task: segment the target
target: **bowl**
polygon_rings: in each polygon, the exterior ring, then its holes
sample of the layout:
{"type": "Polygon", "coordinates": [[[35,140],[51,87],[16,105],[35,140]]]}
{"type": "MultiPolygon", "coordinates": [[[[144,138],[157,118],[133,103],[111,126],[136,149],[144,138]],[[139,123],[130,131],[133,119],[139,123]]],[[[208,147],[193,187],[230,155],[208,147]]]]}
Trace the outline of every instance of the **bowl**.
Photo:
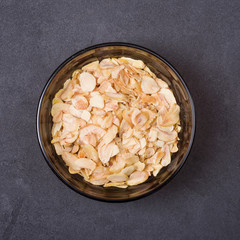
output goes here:
{"type": "Polygon", "coordinates": [[[180,75],[171,64],[158,54],[146,48],[132,44],[126,43],[105,43],[86,48],[76,53],[63,62],[52,74],[43,90],[38,104],[37,117],[37,134],[39,143],[43,154],[47,162],[53,171],[64,183],[77,192],[85,196],[98,200],[114,202],[120,202],[134,200],[152,193],[163,186],[173,178],[183,165],[188,155],[193,142],[195,127],[195,114],[193,101],[186,85],[180,75]],[[145,182],[139,185],[129,187],[124,189],[111,187],[107,188],[93,185],[83,180],[81,176],[77,174],[70,174],[62,158],[55,153],[55,149],[51,143],[51,136],[52,118],[50,113],[53,99],[56,92],[63,87],[63,83],[72,75],[73,71],[93,61],[100,60],[111,57],[121,57],[123,56],[141,60],[159,77],[168,83],[173,92],[181,110],[180,114],[180,118],[182,129],[179,135],[180,139],[178,145],[179,151],[173,154],[171,164],[163,168],[156,177],[151,177],[145,182]]]}

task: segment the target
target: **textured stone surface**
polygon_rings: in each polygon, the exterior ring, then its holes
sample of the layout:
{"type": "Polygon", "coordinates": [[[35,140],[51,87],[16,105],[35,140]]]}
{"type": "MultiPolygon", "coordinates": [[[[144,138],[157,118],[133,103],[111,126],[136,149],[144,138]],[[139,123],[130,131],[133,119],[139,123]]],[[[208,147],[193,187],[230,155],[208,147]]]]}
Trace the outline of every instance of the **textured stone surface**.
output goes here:
{"type": "Polygon", "coordinates": [[[239,172],[240,150],[239,144],[240,94],[240,59],[239,54],[240,40],[240,5],[238,0],[226,1],[151,1],[147,0],[95,1],[26,1],[0,0],[0,7],[0,143],[1,149],[0,160],[0,239],[132,239],[240,239],[240,193],[239,188],[240,176],[239,172]],[[91,45],[109,41],[124,41],[138,44],[154,50],[171,62],[180,72],[188,85],[196,104],[197,128],[195,142],[187,163],[176,177],[165,187],[152,195],[134,202],[115,204],[99,202],[84,197],[72,191],[55,176],[46,163],[39,149],[35,130],[37,105],[40,94],[48,78],[58,65],[68,57],[77,51],[91,45]]]}

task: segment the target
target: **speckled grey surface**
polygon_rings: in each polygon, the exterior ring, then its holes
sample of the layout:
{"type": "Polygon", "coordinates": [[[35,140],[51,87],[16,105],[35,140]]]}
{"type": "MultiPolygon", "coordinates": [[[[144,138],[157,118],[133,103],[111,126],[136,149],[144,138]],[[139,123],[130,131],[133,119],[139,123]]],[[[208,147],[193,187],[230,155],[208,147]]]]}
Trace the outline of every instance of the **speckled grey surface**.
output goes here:
{"type": "Polygon", "coordinates": [[[151,1],[147,0],[133,1],[28,1],[0,0],[0,7],[0,134],[1,153],[0,158],[0,239],[137,239],[240,239],[240,149],[239,145],[240,93],[240,59],[239,55],[240,41],[240,4],[238,0],[230,1],[151,1]],[[91,45],[108,41],[123,41],[138,44],[154,50],[171,62],[180,72],[188,85],[195,102],[197,118],[197,131],[193,148],[186,164],[173,181],[156,193],[143,199],[127,203],[103,203],[86,198],[72,191],[55,176],[46,163],[39,148],[35,131],[37,103],[41,92],[48,78],[58,65],[68,57],[77,51],[91,45]]]}

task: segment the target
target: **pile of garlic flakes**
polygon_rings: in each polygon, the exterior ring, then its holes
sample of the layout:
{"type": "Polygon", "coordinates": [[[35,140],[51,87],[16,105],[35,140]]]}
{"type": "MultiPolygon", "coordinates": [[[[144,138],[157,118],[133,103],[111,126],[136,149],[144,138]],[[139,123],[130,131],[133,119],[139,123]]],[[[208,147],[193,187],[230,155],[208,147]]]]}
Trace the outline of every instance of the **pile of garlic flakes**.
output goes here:
{"type": "Polygon", "coordinates": [[[55,95],[52,104],[51,114],[53,118],[52,137],[52,143],[56,149],[56,153],[62,157],[68,167],[71,174],[80,174],[87,181],[95,185],[111,186],[123,188],[142,183],[151,175],[156,176],[162,168],[171,163],[171,154],[178,151],[178,134],[181,128],[179,116],[180,108],[177,104],[174,96],[167,83],[159,78],[140,60],[122,57],[92,62],[73,72],[72,78],[66,81],[63,88],[55,95]]]}

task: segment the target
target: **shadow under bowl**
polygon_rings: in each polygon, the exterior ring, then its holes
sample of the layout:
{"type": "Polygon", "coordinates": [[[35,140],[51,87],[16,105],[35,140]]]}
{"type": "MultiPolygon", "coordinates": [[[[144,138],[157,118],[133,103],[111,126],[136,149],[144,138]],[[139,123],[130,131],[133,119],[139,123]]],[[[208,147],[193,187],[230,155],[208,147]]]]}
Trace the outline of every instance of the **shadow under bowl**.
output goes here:
{"type": "Polygon", "coordinates": [[[44,156],[47,162],[57,176],[66,184],[78,193],[97,200],[115,202],[120,202],[138,199],[151,193],[163,186],[173,178],[182,166],[188,155],[193,141],[195,130],[195,114],[193,101],[185,83],[182,78],[172,65],[159,55],[150,50],[133,44],[123,43],[104,43],[87,48],[74,54],[60,65],[54,72],[48,81],[41,95],[38,106],[37,115],[37,133],[40,146],[44,156]],[[61,157],[56,154],[54,147],[51,143],[51,138],[52,118],[50,113],[54,96],[63,86],[64,82],[71,76],[74,71],[93,61],[99,60],[100,61],[105,58],[114,57],[118,58],[123,56],[141,60],[159,77],[166,81],[173,92],[175,96],[176,100],[180,107],[181,132],[179,134],[180,139],[178,145],[179,151],[173,154],[171,164],[163,168],[156,177],[151,177],[145,182],[139,185],[129,187],[125,189],[115,188],[105,188],[101,186],[96,186],[84,181],[82,177],[77,174],[73,175],[69,173],[68,169],[61,157]]]}

